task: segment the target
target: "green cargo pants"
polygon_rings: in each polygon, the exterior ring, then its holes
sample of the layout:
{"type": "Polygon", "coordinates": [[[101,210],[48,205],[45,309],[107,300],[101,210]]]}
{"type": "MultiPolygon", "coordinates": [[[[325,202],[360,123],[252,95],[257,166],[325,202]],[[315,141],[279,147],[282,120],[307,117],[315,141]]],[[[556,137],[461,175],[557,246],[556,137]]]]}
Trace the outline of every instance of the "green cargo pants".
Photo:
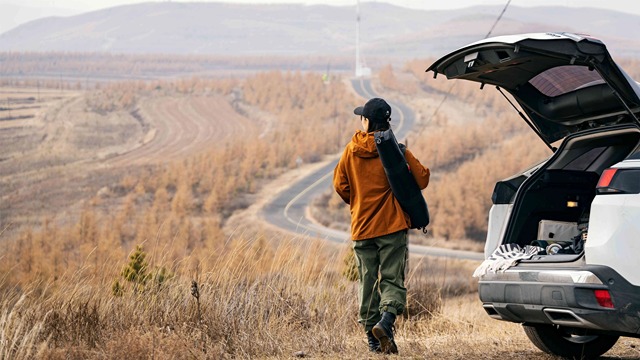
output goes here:
{"type": "Polygon", "coordinates": [[[406,302],[406,289],[404,285],[406,261],[408,256],[407,241],[407,230],[375,238],[364,240],[352,241],[359,273],[359,294],[360,300],[359,323],[363,324],[365,331],[370,331],[381,318],[381,313],[387,311],[398,315],[403,312],[406,302]]]}

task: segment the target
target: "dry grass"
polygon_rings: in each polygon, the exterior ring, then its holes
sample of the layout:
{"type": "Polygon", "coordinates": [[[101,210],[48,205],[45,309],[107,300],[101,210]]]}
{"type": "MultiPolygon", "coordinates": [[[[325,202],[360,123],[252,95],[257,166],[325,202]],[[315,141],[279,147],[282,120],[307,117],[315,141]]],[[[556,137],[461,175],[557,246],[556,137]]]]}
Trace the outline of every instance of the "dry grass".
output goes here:
{"type": "MultiPolygon", "coordinates": [[[[194,268],[180,264],[160,264],[171,268],[176,275],[162,286],[148,285],[145,290],[136,292],[127,287],[122,297],[112,295],[110,277],[98,278],[87,267],[54,281],[41,281],[22,288],[4,288],[0,294],[0,359],[45,359],[147,359],[291,358],[302,351],[306,357],[320,359],[386,358],[366,352],[365,338],[357,322],[357,286],[340,275],[342,250],[308,238],[294,237],[284,240],[258,238],[251,241],[231,240],[226,252],[198,262],[194,268]],[[198,298],[193,296],[192,281],[198,284],[198,298]],[[275,247],[267,246],[273,240],[275,247]]],[[[519,325],[492,320],[484,314],[469,276],[475,262],[426,258],[411,258],[408,280],[410,316],[400,318],[397,324],[397,341],[402,358],[480,359],[485,357],[511,359],[553,359],[534,348],[525,336],[519,325]]],[[[636,357],[638,341],[624,339],[610,352],[619,358],[636,357]]]]}
{"type": "MultiPolygon", "coordinates": [[[[136,291],[126,284],[123,296],[114,296],[111,288],[118,264],[104,264],[106,271],[94,272],[90,265],[54,280],[41,281],[7,288],[5,280],[0,281],[0,359],[86,359],[90,358],[111,359],[163,359],[290,358],[302,351],[309,358],[323,359],[386,358],[366,352],[365,334],[357,323],[357,284],[341,276],[342,260],[346,245],[340,248],[305,237],[284,237],[271,234],[244,240],[239,236],[227,240],[226,246],[220,253],[186,259],[178,263],[163,263],[161,254],[151,254],[148,263],[168,268],[174,276],[161,285],[148,283],[144,290],[136,291]],[[192,281],[198,284],[198,298],[193,296],[192,281]]],[[[411,257],[407,283],[409,297],[408,314],[397,321],[397,341],[402,358],[475,359],[491,358],[512,359],[554,359],[533,347],[518,324],[496,321],[486,316],[476,295],[476,283],[470,276],[476,262],[424,257],[411,257]]],[[[622,339],[609,355],[625,359],[638,358],[639,340],[622,339]]]]}
{"type": "MultiPolygon", "coordinates": [[[[26,267],[26,258],[18,259],[12,269],[16,254],[5,250],[0,256],[0,329],[0,359],[167,359],[290,358],[301,352],[310,358],[323,359],[388,358],[368,353],[364,335],[357,321],[357,285],[342,276],[344,249],[321,243],[307,237],[278,235],[259,229],[245,229],[223,237],[221,230],[213,232],[208,239],[214,246],[179,243],[178,230],[164,238],[154,222],[148,235],[135,238],[144,239],[151,250],[148,259],[150,266],[166,269],[173,276],[160,285],[152,281],[137,292],[125,281],[122,296],[114,296],[112,286],[127,258],[116,245],[118,241],[109,238],[108,249],[93,248],[94,243],[81,243],[80,247],[69,245],[69,252],[55,254],[37,246],[28,246],[42,252],[43,257],[61,258],[61,269],[72,259],[86,258],[88,262],[77,270],[51,278],[29,272],[30,279],[16,280],[16,266],[26,267]],[[168,253],[177,249],[188,255],[173,256],[168,253]],[[193,280],[198,286],[197,298],[192,288],[193,280]]],[[[477,262],[411,257],[408,278],[408,312],[397,323],[397,340],[402,358],[485,359],[554,359],[533,348],[519,325],[491,320],[483,311],[476,294],[477,284],[470,276],[477,262]]],[[[619,358],[639,358],[637,339],[622,339],[609,355],[619,358]]],[[[168,221],[165,213],[157,212],[157,223],[168,221]]]]}
{"type": "Polygon", "coordinates": [[[70,358],[147,358],[200,358],[285,356],[299,348],[328,353],[341,353],[346,347],[346,333],[356,331],[355,319],[354,284],[341,279],[333,265],[335,253],[313,241],[298,238],[282,243],[276,250],[266,247],[264,241],[232,241],[228,253],[207,265],[203,261],[197,265],[205,271],[190,278],[178,265],[171,266],[177,275],[165,285],[135,292],[130,289],[120,297],[112,296],[110,280],[85,275],[92,272],[83,270],[54,281],[32,284],[24,289],[5,289],[0,297],[3,307],[0,325],[0,342],[3,346],[3,358],[61,357],[70,358]],[[192,297],[190,290],[192,278],[199,284],[199,298],[192,297]],[[302,240],[306,242],[306,246],[292,246],[302,240]],[[331,342],[332,346],[317,346],[331,342]],[[308,334],[300,337],[291,334],[308,334]]]}
{"type": "MultiPolygon", "coordinates": [[[[161,286],[148,284],[145,290],[135,292],[130,285],[120,297],[112,295],[110,272],[100,278],[88,266],[58,279],[32,283],[22,288],[1,286],[0,341],[3,359],[53,358],[79,359],[90,358],[286,358],[298,351],[320,358],[351,358],[366,355],[364,338],[357,322],[357,284],[348,281],[340,273],[342,251],[309,238],[294,237],[283,240],[259,238],[250,241],[230,240],[225,251],[187,266],[193,259],[186,259],[180,264],[156,264],[170,269],[176,275],[161,286]],[[191,280],[198,284],[198,299],[192,295],[191,280]]],[[[400,340],[406,342],[424,333],[434,319],[441,317],[442,297],[448,295],[438,287],[444,273],[437,263],[427,264],[423,259],[412,266],[408,284],[412,315],[398,322],[400,340]],[[424,276],[425,271],[431,272],[435,276],[424,276]]]]}

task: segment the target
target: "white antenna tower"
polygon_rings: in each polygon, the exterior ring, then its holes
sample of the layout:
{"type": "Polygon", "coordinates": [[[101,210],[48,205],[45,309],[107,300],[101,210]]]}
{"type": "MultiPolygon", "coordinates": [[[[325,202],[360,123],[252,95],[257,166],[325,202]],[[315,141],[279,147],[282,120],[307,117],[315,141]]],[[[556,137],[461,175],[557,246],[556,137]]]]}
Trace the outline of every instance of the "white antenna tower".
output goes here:
{"type": "Polygon", "coordinates": [[[360,1],[358,0],[356,9],[357,13],[356,22],[356,49],[355,72],[355,76],[358,77],[368,76],[371,75],[371,68],[363,67],[361,62],[360,55],[360,1]]]}
{"type": "Polygon", "coordinates": [[[359,48],[360,26],[360,1],[358,0],[357,2],[356,17],[357,15],[356,22],[356,49],[355,70],[355,74],[356,78],[361,76],[360,54],[359,48]]]}

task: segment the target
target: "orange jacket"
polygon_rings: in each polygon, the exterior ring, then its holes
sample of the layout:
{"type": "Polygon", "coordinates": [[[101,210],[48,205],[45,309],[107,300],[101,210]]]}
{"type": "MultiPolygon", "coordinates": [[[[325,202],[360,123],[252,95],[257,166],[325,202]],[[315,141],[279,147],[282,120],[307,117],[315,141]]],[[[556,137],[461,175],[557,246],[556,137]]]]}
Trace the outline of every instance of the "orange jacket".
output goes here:
{"type": "MultiPolygon", "coordinates": [[[[362,240],[382,236],[409,228],[410,223],[408,215],[404,213],[397,200],[393,195],[381,162],[378,156],[373,133],[368,133],[358,130],[354,135],[351,141],[346,147],[334,172],[333,184],[336,191],[346,203],[350,204],[352,240],[362,240]]],[[[430,171],[421,164],[407,148],[405,152],[405,157],[420,189],[426,188],[429,182],[430,171]]]]}

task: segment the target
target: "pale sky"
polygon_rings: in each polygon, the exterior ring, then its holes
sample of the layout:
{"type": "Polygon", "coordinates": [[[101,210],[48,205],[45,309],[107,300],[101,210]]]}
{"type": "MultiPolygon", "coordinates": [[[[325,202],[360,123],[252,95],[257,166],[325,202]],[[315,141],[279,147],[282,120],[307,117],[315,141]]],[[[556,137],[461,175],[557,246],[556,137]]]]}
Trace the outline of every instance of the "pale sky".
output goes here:
{"type": "MultiPolygon", "coordinates": [[[[48,16],[69,16],[115,6],[150,1],[128,0],[0,0],[0,33],[7,31],[25,22],[48,16]]],[[[605,8],[611,10],[636,14],[640,15],[640,1],[633,0],[512,0],[510,5],[523,7],[532,6],[557,6],[605,8]]],[[[506,5],[506,0],[392,0],[380,1],[404,7],[420,9],[451,9],[467,7],[475,5],[506,5]]],[[[292,3],[342,5],[355,5],[357,0],[281,0],[277,1],[265,0],[227,0],[221,2],[250,3],[258,3],[262,4],[275,3],[292,3]]],[[[188,2],[210,2],[199,0],[192,0],[188,2]]],[[[173,2],[183,2],[178,0],[173,2]]]]}

